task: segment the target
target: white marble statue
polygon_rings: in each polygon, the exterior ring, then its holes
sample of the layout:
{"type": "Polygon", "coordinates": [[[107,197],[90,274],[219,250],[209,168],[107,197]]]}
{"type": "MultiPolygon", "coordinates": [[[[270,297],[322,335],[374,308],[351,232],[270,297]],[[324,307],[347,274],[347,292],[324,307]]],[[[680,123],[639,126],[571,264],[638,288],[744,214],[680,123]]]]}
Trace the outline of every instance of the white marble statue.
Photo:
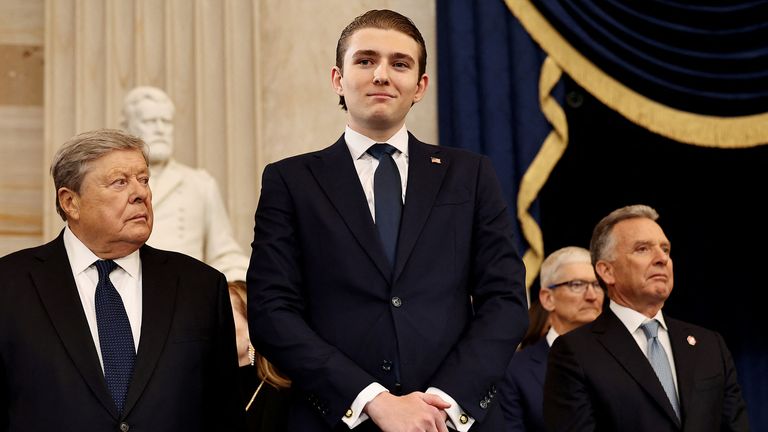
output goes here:
{"type": "Polygon", "coordinates": [[[189,167],[173,159],[173,127],[174,104],[162,90],[154,87],[141,86],[133,89],[125,97],[123,107],[123,126],[127,132],[142,138],[149,145],[150,173],[150,186],[153,194],[154,228],[147,244],[162,249],[181,252],[205,262],[224,273],[228,280],[244,280],[249,260],[233,237],[231,225],[215,179],[206,171],[189,167]]]}

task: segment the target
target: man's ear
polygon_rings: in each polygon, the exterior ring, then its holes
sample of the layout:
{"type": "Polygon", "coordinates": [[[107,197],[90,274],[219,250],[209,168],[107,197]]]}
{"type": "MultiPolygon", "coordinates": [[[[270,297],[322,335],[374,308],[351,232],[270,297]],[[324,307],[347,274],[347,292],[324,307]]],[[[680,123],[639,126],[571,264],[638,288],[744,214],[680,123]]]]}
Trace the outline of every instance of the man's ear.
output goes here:
{"type": "Polygon", "coordinates": [[[555,305],[554,294],[552,290],[548,288],[542,287],[539,292],[539,299],[542,306],[546,311],[551,312],[555,309],[555,305]]]}
{"type": "Polygon", "coordinates": [[[614,285],[615,281],[614,269],[611,263],[603,260],[599,260],[595,265],[595,270],[598,276],[604,281],[606,285],[614,285]]]}
{"type": "Polygon", "coordinates": [[[62,187],[58,189],[57,193],[59,204],[67,216],[67,220],[79,220],[81,200],[79,194],[66,187],[62,187]]]}
{"type": "Polygon", "coordinates": [[[420,101],[424,96],[426,92],[429,82],[429,77],[425,72],[421,77],[418,83],[418,87],[413,99],[412,103],[416,103],[420,101]]]}
{"type": "Polygon", "coordinates": [[[337,95],[343,96],[343,87],[341,82],[342,78],[342,71],[338,66],[334,66],[331,72],[331,76],[332,86],[337,95]]]}

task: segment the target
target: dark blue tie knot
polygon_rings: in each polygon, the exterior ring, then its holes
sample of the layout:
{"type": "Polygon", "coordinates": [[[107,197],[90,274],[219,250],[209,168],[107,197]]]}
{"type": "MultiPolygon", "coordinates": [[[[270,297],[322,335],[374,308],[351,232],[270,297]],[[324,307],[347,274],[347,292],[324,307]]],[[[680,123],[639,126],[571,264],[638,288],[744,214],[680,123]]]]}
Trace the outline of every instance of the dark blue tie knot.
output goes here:
{"type": "Polygon", "coordinates": [[[643,331],[648,339],[656,338],[658,333],[658,329],[660,324],[657,320],[653,320],[648,322],[641,325],[643,331]]]}
{"type": "Polygon", "coordinates": [[[368,155],[369,154],[378,160],[383,154],[387,154],[391,156],[398,150],[395,147],[389,144],[383,143],[379,143],[371,146],[367,151],[368,155]]]}
{"type": "Polygon", "coordinates": [[[94,264],[98,272],[100,282],[105,279],[104,278],[108,276],[118,265],[112,260],[97,260],[94,264]]]}

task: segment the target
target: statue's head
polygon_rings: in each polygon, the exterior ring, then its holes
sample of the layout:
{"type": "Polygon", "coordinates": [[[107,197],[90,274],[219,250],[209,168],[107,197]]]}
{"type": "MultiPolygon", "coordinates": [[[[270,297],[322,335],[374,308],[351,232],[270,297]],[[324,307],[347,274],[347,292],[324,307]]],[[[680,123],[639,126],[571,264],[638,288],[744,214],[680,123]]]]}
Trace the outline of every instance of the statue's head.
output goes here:
{"type": "Polygon", "coordinates": [[[122,126],[129,133],[143,139],[149,148],[149,158],[150,164],[161,164],[169,160],[173,152],[173,117],[175,110],[174,104],[163,90],[154,87],[146,86],[140,86],[131,90],[125,97],[123,105],[123,119],[122,126]]]}

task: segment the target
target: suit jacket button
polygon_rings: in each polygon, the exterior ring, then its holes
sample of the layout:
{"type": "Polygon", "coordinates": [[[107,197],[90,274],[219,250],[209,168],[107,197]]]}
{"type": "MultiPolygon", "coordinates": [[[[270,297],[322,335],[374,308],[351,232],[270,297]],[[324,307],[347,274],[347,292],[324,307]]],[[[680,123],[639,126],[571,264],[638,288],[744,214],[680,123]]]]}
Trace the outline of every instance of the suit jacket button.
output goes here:
{"type": "Polygon", "coordinates": [[[480,404],[479,404],[482,409],[487,409],[488,407],[488,401],[485,399],[484,399],[480,401],[480,404]]]}
{"type": "Polygon", "coordinates": [[[395,296],[396,297],[392,297],[391,302],[393,306],[397,308],[401,307],[402,303],[402,301],[399,297],[395,296]]]}
{"type": "Polygon", "coordinates": [[[385,360],[382,362],[381,369],[386,372],[390,372],[392,368],[392,361],[386,360],[385,360]]]}
{"type": "Polygon", "coordinates": [[[119,430],[122,432],[128,432],[130,428],[130,426],[125,422],[121,422],[119,426],[119,430]]]}

